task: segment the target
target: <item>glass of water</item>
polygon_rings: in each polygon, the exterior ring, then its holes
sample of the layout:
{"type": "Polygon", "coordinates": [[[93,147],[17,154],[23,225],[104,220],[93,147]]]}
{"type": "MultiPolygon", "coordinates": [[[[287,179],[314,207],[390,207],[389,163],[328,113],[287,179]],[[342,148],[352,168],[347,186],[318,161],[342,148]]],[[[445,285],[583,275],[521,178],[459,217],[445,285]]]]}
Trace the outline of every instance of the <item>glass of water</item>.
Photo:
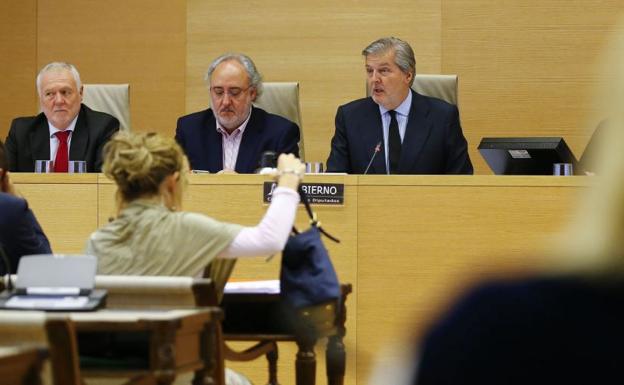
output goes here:
{"type": "Polygon", "coordinates": [[[554,163],[553,166],[553,175],[558,176],[569,176],[573,175],[573,165],[570,163],[554,163]]]}
{"type": "Polygon", "coordinates": [[[53,164],[53,160],[36,160],[35,163],[35,173],[50,173],[54,172],[53,164]]]}
{"type": "Polygon", "coordinates": [[[68,173],[86,173],[87,171],[86,165],[86,161],[69,161],[68,164],[68,173]]]}

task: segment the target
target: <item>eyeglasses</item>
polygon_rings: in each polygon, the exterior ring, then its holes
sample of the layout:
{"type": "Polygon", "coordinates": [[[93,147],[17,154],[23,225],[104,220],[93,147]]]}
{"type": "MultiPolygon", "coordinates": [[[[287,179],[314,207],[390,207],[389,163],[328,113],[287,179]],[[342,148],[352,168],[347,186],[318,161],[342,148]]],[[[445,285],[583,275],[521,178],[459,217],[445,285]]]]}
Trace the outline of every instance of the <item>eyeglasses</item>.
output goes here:
{"type": "Polygon", "coordinates": [[[245,88],[236,87],[228,88],[226,89],[222,87],[210,87],[210,90],[214,97],[219,99],[223,98],[226,93],[227,93],[229,97],[235,99],[239,97],[251,87],[249,86],[245,88]]]}
{"type": "Polygon", "coordinates": [[[62,89],[58,91],[45,91],[42,95],[44,99],[49,100],[53,100],[56,98],[57,94],[59,94],[64,98],[70,98],[74,93],[74,91],[70,89],[62,89]]]}

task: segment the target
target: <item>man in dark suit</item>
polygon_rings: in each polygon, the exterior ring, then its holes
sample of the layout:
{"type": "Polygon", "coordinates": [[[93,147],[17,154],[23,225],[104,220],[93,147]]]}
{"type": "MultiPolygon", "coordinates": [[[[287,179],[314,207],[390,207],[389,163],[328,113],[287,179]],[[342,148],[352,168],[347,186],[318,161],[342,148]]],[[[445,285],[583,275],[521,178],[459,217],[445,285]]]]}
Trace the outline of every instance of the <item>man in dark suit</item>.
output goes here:
{"type": "Polygon", "coordinates": [[[219,57],[212,62],[206,74],[205,79],[209,86],[211,101],[211,108],[179,118],[177,124],[176,139],[188,156],[191,168],[197,170],[204,170],[212,173],[221,172],[253,173],[259,166],[259,162],[263,152],[270,151],[277,153],[291,153],[299,157],[298,143],[300,136],[299,128],[295,123],[251,105],[262,90],[261,77],[251,59],[243,54],[227,54],[219,57]]]}
{"type": "Polygon", "coordinates": [[[68,160],[79,160],[86,161],[87,172],[100,172],[102,164],[102,148],[119,129],[119,121],[110,115],[92,110],[81,103],[83,90],[78,71],[70,63],[54,62],[45,66],[37,76],[37,85],[42,113],[32,117],[21,117],[13,120],[6,142],[6,149],[10,170],[20,172],[34,172],[35,160],[54,160],[54,172],[67,172],[68,160]]]}
{"type": "Polygon", "coordinates": [[[461,129],[457,107],[438,99],[421,95],[410,89],[415,75],[415,59],[413,51],[409,44],[399,39],[391,37],[377,40],[363,50],[370,97],[351,102],[338,108],[335,121],[336,128],[327,165],[327,172],[343,172],[355,174],[473,174],[473,169],[467,150],[467,143],[461,129]]]}
{"type": "MultiPolygon", "coordinates": [[[[15,273],[20,259],[23,255],[36,254],[47,254],[51,253],[49,242],[31,210],[25,200],[16,196],[15,189],[10,181],[9,174],[7,170],[8,163],[6,158],[4,146],[0,140],[0,247],[4,251],[8,258],[10,272],[15,273]]],[[[0,265],[0,276],[6,273],[5,263],[3,261],[0,265]]]]}

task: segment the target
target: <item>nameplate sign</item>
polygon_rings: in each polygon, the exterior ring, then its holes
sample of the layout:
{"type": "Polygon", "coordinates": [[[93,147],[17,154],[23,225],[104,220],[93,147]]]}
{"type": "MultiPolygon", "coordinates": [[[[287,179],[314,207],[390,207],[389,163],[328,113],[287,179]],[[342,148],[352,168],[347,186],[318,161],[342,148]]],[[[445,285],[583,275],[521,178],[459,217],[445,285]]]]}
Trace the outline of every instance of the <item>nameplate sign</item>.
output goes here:
{"type": "MultiPolygon", "coordinates": [[[[326,183],[302,183],[302,188],[307,195],[308,199],[311,204],[340,205],[344,205],[344,184],[326,183]]],[[[263,199],[264,203],[269,203],[271,200],[273,191],[277,186],[277,182],[264,182],[263,189],[263,199]]]]}

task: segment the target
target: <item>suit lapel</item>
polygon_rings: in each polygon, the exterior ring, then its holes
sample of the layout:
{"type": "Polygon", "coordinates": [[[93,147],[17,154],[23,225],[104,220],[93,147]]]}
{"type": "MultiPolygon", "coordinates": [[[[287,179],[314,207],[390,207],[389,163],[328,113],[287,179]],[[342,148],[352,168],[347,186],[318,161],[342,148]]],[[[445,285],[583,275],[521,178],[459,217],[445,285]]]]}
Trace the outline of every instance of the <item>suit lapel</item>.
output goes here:
{"type": "Polygon", "coordinates": [[[89,133],[86,120],[86,116],[85,107],[81,106],[76,124],[73,132],[71,138],[71,142],[69,152],[69,160],[87,160],[86,154],[88,145],[89,137],[89,133]]]}
{"type": "Polygon", "coordinates": [[[201,146],[209,151],[206,156],[208,161],[208,170],[212,172],[217,172],[223,169],[223,154],[222,135],[216,130],[216,122],[212,108],[206,111],[205,124],[205,130],[202,131],[206,134],[203,139],[205,146],[201,146]]]}
{"type": "Polygon", "coordinates": [[[29,142],[31,146],[32,164],[34,165],[36,160],[50,160],[50,133],[47,121],[42,112],[37,118],[38,120],[33,130],[30,131],[29,136],[29,142]]]}
{"type": "Polygon", "coordinates": [[[263,126],[260,115],[256,108],[252,106],[251,116],[243,134],[238,153],[235,170],[240,173],[247,173],[251,170],[255,170],[258,166],[259,162],[258,146],[262,136],[263,126]]]}
{"type": "Polygon", "coordinates": [[[370,97],[369,99],[370,105],[365,116],[363,118],[363,122],[372,122],[367,124],[372,125],[371,130],[362,130],[364,146],[366,153],[365,157],[366,161],[363,172],[373,156],[375,157],[367,173],[368,174],[386,174],[385,149],[383,135],[383,128],[379,106],[370,97]],[[374,154],[376,146],[380,143],[380,150],[375,156],[374,154]]]}
{"type": "Polygon", "coordinates": [[[429,111],[429,107],[424,97],[412,91],[412,101],[405,134],[402,145],[401,157],[399,167],[399,173],[410,173],[422,150],[430,134],[432,124],[427,118],[429,111]]]}

